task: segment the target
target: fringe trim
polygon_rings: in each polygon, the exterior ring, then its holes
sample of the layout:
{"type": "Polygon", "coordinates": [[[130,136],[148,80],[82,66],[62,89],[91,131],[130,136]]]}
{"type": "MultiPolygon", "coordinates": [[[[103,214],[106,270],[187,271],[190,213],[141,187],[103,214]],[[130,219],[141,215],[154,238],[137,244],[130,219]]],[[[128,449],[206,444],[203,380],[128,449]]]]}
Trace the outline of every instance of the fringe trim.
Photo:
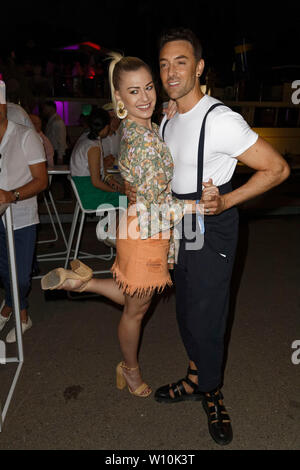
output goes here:
{"type": "Polygon", "coordinates": [[[171,278],[167,279],[163,282],[158,285],[144,286],[139,285],[137,286],[130,285],[124,277],[120,272],[118,268],[113,266],[111,270],[114,279],[118,286],[118,287],[122,289],[123,293],[132,296],[136,294],[138,297],[149,296],[153,294],[157,288],[157,293],[161,293],[166,286],[172,286],[173,284],[171,278]]]}

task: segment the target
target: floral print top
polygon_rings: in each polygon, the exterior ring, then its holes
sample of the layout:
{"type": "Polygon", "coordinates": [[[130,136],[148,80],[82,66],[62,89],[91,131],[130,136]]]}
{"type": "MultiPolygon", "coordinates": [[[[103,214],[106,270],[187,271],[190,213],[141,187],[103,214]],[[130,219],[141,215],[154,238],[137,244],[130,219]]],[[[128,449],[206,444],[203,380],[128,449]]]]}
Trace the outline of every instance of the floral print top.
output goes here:
{"type": "MultiPolygon", "coordinates": [[[[169,149],[159,135],[159,127],[153,122],[151,130],[129,119],[125,119],[122,123],[120,148],[119,157],[119,167],[122,177],[133,186],[137,187],[136,206],[141,239],[145,239],[153,236],[158,233],[169,229],[178,223],[183,218],[184,202],[173,197],[171,191],[171,183],[173,175],[173,161],[169,149]]],[[[169,262],[171,262],[174,247],[171,242],[169,257],[169,262]]]]}

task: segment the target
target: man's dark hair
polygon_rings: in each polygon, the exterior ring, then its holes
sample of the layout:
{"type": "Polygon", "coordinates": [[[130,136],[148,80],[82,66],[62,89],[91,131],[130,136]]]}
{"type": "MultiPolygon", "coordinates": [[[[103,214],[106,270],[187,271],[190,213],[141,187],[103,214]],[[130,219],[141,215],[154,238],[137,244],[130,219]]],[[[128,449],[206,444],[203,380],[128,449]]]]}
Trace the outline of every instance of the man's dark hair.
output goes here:
{"type": "Polygon", "coordinates": [[[99,132],[105,127],[110,124],[110,117],[109,113],[105,110],[101,108],[96,108],[96,109],[92,111],[92,112],[88,118],[88,123],[90,131],[89,130],[88,138],[92,140],[96,140],[99,136],[99,132]]]}
{"type": "Polygon", "coordinates": [[[195,57],[197,62],[202,59],[203,49],[201,44],[199,40],[196,36],[191,30],[187,28],[180,27],[178,28],[172,28],[164,31],[160,36],[158,46],[160,51],[166,43],[179,40],[184,40],[190,42],[193,48],[195,57]]]}
{"type": "Polygon", "coordinates": [[[51,100],[46,100],[44,103],[44,105],[52,108],[56,111],[57,109],[55,102],[51,100]]]}

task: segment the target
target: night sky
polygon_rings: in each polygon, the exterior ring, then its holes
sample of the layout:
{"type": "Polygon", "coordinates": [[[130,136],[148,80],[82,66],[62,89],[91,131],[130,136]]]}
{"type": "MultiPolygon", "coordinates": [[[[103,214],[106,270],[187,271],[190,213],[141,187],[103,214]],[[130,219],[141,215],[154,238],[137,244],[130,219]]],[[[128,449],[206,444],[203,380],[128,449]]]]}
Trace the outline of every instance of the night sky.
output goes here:
{"type": "Polygon", "coordinates": [[[1,16],[6,20],[1,22],[1,31],[6,39],[0,43],[0,57],[13,48],[21,58],[25,46],[31,38],[40,49],[47,49],[72,44],[84,40],[93,41],[109,49],[117,49],[128,55],[136,55],[147,61],[153,66],[157,60],[157,37],[165,27],[182,26],[189,27],[198,35],[204,47],[204,57],[208,66],[213,66],[219,75],[230,76],[233,62],[235,58],[234,47],[243,40],[252,43],[254,47],[252,54],[257,67],[269,67],[279,65],[300,65],[300,13],[299,2],[240,1],[188,0],[158,1],[130,0],[119,2],[111,0],[99,0],[93,3],[87,0],[65,1],[60,2],[45,0],[39,2],[28,0],[23,4],[11,2],[1,7],[1,16]]]}

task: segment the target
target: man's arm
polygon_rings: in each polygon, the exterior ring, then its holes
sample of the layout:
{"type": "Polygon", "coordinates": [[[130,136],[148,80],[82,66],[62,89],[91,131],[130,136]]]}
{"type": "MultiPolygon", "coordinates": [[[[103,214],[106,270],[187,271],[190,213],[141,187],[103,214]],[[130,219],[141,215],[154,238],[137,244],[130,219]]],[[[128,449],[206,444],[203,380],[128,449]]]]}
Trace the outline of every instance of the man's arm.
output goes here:
{"type": "Polygon", "coordinates": [[[205,204],[205,208],[210,210],[209,215],[218,214],[234,206],[242,203],[264,193],[274,187],[280,184],[287,179],[290,173],[290,169],[287,163],[281,155],[267,142],[263,139],[259,137],[255,144],[246,151],[237,157],[238,160],[256,171],[252,177],[243,185],[231,192],[224,195],[216,195],[211,197],[209,201],[205,204]]]}
{"type": "Polygon", "coordinates": [[[12,188],[11,191],[0,190],[0,203],[10,203],[15,202],[16,198],[13,191],[17,191],[20,195],[19,200],[22,200],[30,198],[45,190],[48,185],[48,177],[47,170],[45,162],[41,162],[33,165],[29,165],[32,177],[32,180],[28,183],[20,187],[12,188]]]}

